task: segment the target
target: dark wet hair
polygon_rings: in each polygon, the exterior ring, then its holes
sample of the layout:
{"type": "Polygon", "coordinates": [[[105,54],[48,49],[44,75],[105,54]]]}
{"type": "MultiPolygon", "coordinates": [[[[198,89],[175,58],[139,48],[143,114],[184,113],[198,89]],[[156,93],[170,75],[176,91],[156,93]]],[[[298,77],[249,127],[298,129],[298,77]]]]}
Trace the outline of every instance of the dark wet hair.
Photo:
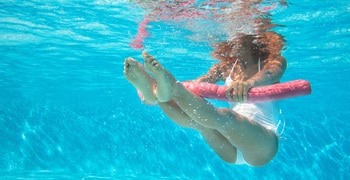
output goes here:
{"type": "Polygon", "coordinates": [[[250,48],[252,55],[264,59],[272,55],[280,55],[283,48],[285,40],[282,36],[274,32],[267,32],[261,33],[257,35],[241,35],[231,41],[227,41],[219,43],[214,45],[214,52],[212,52],[212,55],[219,60],[228,62],[231,61],[236,61],[237,57],[238,50],[241,48],[250,48]]]}

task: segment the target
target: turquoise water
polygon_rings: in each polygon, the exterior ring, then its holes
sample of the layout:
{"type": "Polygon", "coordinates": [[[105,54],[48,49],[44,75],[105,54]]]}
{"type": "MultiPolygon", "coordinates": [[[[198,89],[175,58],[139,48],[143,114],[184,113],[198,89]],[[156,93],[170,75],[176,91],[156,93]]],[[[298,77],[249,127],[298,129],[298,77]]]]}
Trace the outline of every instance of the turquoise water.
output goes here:
{"type": "MultiPolygon", "coordinates": [[[[282,80],[306,79],[311,82],[313,89],[312,95],[294,98],[281,101],[282,114],[286,123],[280,142],[279,152],[273,160],[264,167],[256,168],[240,165],[229,165],[220,160],[209,148],[197,132],[175,126],[157,107],[141,104],[134,89],[123,77],[123,59],[129,55],[140,59],[140,51],[129,46],[137,32],[137,24],[142,21],[144,12],[125,1],[92,0],[88,1],[44,1],[32,0],[26,1],[4,0],[0,5],[0,177],[12,179],[20,178],[45,179],[119,179],[132,178],[155,179],[161,178],[200,179],[348,179],[350,170],[350,124],[349,117],[350,77],[348,73],[350,66],[350,1],[296,1],[289,1],[289,7],[273,11],[274,22],[285,26],[274,29],[286,37],[288,47],[283,53],[288,62],[288,68],[282,80]]],[[[202,74],[214,63],[209,54],[211,49],[206,42],[199,42],[187,38],[191,33],[189,29],[184,29],[175,24],[160,22],[151,22],[148,27],[150,35],[144,42],[145,48],[156,57],[180,80],[192,79],[202,74]]],[[[224,103],[214,102],[220,105],[224,103]]]]}

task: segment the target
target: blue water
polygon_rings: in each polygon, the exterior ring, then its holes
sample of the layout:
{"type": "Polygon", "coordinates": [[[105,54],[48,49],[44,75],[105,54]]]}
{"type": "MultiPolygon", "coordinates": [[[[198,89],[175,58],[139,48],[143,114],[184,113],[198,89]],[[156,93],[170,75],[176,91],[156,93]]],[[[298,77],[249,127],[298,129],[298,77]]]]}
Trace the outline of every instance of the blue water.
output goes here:
{"type": "MultiPolygon", "coordinates": [[[[136,50],[128,46],[137,32],[137,25],[142,19],[144,11],[125,1],[92,0],[88,1],[72,1],[6,0],[0,2],[0,179],[30,178],[35,179],[128,179],[132,178],[153,179],[165,178],[192,179],[350,179],[350,123],[349,119],[350,85],[349,81],[350,57],[350,0],[327,1],[305,0],[289,1],[289,7],[273,12],[274,23],[285,25],[274,29],[286,37],[288,47],[283,53],[288,61],[288,68],[282,80],[306,79],[311,82],[313,90],[312,95],[283,100],[281,104],[282,115],[286,122],[284,132],[281,137],[279,151],[275,158],[266,166],[258,168],[241,165],[230,165],[225,163],[214,154],[197,132],[177,126],[164,116],[158,107],[141,104],[134,89],[123,77],[123,61],[125,57],[130,56],[140,59],[140,50],[136,50]]],[[[151,34],[145,41],[145,48],[156,57],[180,80],[192,79],[202,74],[215,62],[209,55],[211,49],[206,42],[198,42],[186,37],[190,34],[190,30],[181,28],[175,24],[160,22],[149,23],[148,29],[151,34]]]]}

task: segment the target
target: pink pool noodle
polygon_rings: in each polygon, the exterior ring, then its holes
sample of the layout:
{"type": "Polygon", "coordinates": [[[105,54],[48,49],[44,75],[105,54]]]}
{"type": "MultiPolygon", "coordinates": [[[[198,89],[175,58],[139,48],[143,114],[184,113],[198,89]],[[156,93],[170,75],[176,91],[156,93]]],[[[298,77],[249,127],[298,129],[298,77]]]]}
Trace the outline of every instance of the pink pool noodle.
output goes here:
{"type": "MultiPolygon", "coordinates": [[[[311,93],[311,87],[309,82],[305,80],[295,80],[288,82],[281,83],[265,86],[255,87],[251,88],[248,92],[248,98],[247,102],[252,103],[264,102],[269,101],[273,101],[288,98],[299,96],[306,95],[311,93]]],[[[222,86],[214,84],[199,82],[194,82],[190,81],[188,82],[182,82],[183,86],[190,91],[201,97],[206,98],[219,100],[226,101],[230,101],[226,97],[226,86],[222,86]]],[[[230,100],[232,103],[235,100],[230,100]]]]}

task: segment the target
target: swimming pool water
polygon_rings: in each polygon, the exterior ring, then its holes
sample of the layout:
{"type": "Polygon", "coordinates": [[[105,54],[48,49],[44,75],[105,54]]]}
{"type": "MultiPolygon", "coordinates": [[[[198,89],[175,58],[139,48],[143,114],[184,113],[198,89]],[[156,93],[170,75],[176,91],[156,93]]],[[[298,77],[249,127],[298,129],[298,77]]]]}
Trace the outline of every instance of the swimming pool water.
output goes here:
{"type": "MultiPolygon", "coordinates": [[[[288,47],[283,53],[288,62],[288,68],[282,80],[306,79],[311,82],[313,90],[311,95],[280,101],[282,114],[286,122],[284,132],[281,137],[279,151],[275,158],[266,166],[258,168],[239,165],[229,165],[220,160],[209,148],[197,132],[176,126],[157,107],[141,104],[134,89],[123,77],[123,59],[130,56],[140,59],[140,50],[135,50],[129,46],[137,32],[137,24],[142,21],[143,11],[126,1],[93,0],[89,1],[72,1],[4,0],[0,5],[0,177],[12,179],[22,178],[43,179],[123,179],[128,178],[157,179],[161,178],[196,179],[348,179],[350,170],[349,106],[350,32],[350,1],[297,1],[289,1],[289,6],[273,12],[274,22],[284,26],[274,29],[286,37],[288,47]]],[[[148,27],[150,35],[144,42],[145,48],[156,57],[180,80],[192,79],[202,74],[215,62],[209,55],[211,49],[206,42],[198,42],[190,39],[190,30],[181,29],[178,25],[161,22],[152,22],[148,27]]],[[[220,106],[225,103],[213,102],[220,106]]]]}

